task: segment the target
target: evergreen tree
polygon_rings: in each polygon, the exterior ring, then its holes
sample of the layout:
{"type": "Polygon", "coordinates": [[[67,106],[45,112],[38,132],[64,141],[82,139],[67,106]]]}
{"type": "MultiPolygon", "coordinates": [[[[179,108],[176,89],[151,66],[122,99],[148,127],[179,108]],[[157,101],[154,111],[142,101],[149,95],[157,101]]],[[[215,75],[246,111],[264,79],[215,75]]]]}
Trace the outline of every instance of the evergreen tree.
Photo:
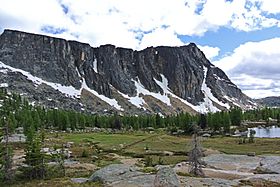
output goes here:
{"type": "Polygon", "coordinates": [[[234,125],[239,126],[241,125],[242,115],[242,110],[239,108],[233,108],[230,112],[230,116],[231,124],[234,125]]]}
{"type": "MultiPolygon", "coordinates": [[[[8,183],[12,181],[14,174],[12,168],[12,162],[13,153],[11,148],[9,144],[8,137],[10,136],[11,132],[11,127],[8,120],[4,117],[2,120],[2,124],[4,124],[4,126],[2,128],[3,133],[4,137],[4,144],[1,148],[1,154],[0,152],[1,157],[0,161],[1,167],[0,176],[3,182],[8,182],[8,183]]],[[[2,137],[1,140],[2,142],[2,137]]]]}
{"type": "Polygon", "coordinates": [[[25,151],[25,159],[24,163],[28,166],[23,166],[21,169],[25,177],[29,179],[44,179],[46,174],[46,170],[45,159],[44,153],[41,152],[42,145],[41,143],[44,138],[44,137],[41,132],[40,136],[34,134],[36,133],[32,132],[30,134],[29,132],[29,137],[27,139],[25,151]]]}
{"type": "Polygon", "coordinates": [[[200,120],[199,123],[201,128],[204,129],[207,127],[207,119],[205,114],[201,114],[200,116],[200,120]]]}

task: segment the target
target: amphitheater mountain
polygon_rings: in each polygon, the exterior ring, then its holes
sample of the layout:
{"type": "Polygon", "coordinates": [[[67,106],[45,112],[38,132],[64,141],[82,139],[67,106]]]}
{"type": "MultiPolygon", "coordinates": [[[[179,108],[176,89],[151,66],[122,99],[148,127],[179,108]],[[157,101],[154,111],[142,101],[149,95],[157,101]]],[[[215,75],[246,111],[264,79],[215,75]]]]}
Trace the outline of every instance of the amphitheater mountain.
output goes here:
{"type": "Polygon", "coordinates": [[[193,43],[179,47],[150,47],[140,51],[116,47],[112,45],[103,45],[99,47],[92,47],[88,44],[41,35],[11,30],[5,30],[0,37],[0,86],[20,94],[27,98],[30,102],[47,107],[69,109],[94,113],[112,113],[141,114],[158,113],[166,115],[182,112],[199,113],[212,112],[227,110],[231,107],[237,106],[246,109],[255,107],[255,103],[240,90],[236,85],[232,83],[224,72],[210,63],[200,49],[193,43]]]}

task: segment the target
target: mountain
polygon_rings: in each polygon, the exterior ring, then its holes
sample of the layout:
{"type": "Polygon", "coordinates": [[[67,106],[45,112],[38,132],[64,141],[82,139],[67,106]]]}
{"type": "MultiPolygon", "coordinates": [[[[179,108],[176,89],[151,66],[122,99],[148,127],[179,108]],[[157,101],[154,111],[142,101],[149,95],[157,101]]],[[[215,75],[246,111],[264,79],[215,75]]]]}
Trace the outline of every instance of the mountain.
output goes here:
{"type": "Polygon", "coordinates": [[[259,99],[255,99],[255,102],[262,106],[269,107],[280,107],[280,96],[270,96],[272,97],[267,97],[259,99]]]}
{"type": "Polygon", "coordinates": [[[176,47],[150,47],[140,51],[116,47],[112,45],[103,45],[99,47],[92,47],[88,44],[41,35],[9,30],[5,30],[0,37],[0,86],[5,87],[9,90],[22,94],[34,103],[54,108],[56,107],[96,113],[119,113],[138,114],[159,113],[166,115],[181,112],[197,113],[214,112],[228,109],[232,106],[237,106],[246,109],[255,107],[255,103],[240,90],[236,85],[232,83],[224,72],[209,62],[201,50],[193,42],[186,46],[176,47]]]}

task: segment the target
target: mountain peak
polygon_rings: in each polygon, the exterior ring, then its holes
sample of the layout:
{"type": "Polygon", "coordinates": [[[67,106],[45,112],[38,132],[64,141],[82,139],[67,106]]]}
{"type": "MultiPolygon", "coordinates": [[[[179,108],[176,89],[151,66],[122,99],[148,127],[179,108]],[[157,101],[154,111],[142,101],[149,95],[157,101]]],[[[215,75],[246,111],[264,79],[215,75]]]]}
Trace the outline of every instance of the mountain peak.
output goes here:
{"type": "Polygon", "coordinates": [[[94,48],[87,44],[40,35],[25,33],[17,31],[6,30],[0,37],[0,77],[3,83],[9,84],[8,89],[24,94],[37,103],[52,107],[60,107],[91,112],[102,112],[110,110],[133,114],[156,113],[161,113],[165,115],[181,112],[195,113],[200,112],[212,112],[229,109],[230,106],[239,106],[244,108],[253,106],[252,101],[239,90],[221,70],[213,66],[198,47],[193,43],[180,47],[151,47],[139,51],[123,48],[119,48],[109,44],[94,48]]]}

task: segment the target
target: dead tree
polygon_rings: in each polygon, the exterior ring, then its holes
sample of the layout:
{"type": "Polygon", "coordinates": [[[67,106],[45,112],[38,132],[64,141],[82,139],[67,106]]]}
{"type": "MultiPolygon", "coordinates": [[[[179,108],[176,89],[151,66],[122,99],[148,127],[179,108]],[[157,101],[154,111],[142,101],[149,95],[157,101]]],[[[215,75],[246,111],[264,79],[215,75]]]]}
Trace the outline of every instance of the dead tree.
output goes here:
{"type": "Polygon", "coordinates": [[[189,155],[190,171],[189,172],[195,176],[204,176],[204,173],[202,169],[203,164],[203,160],[202,162],[201,157],[203,156],[202,147],[201,147],[199,139],[197,135],[197,128],[195,128],[194,131],[194,133],[192,137],[192,141],[191,146],[192,148],[190,152],[189,151],[189,155]]]}

